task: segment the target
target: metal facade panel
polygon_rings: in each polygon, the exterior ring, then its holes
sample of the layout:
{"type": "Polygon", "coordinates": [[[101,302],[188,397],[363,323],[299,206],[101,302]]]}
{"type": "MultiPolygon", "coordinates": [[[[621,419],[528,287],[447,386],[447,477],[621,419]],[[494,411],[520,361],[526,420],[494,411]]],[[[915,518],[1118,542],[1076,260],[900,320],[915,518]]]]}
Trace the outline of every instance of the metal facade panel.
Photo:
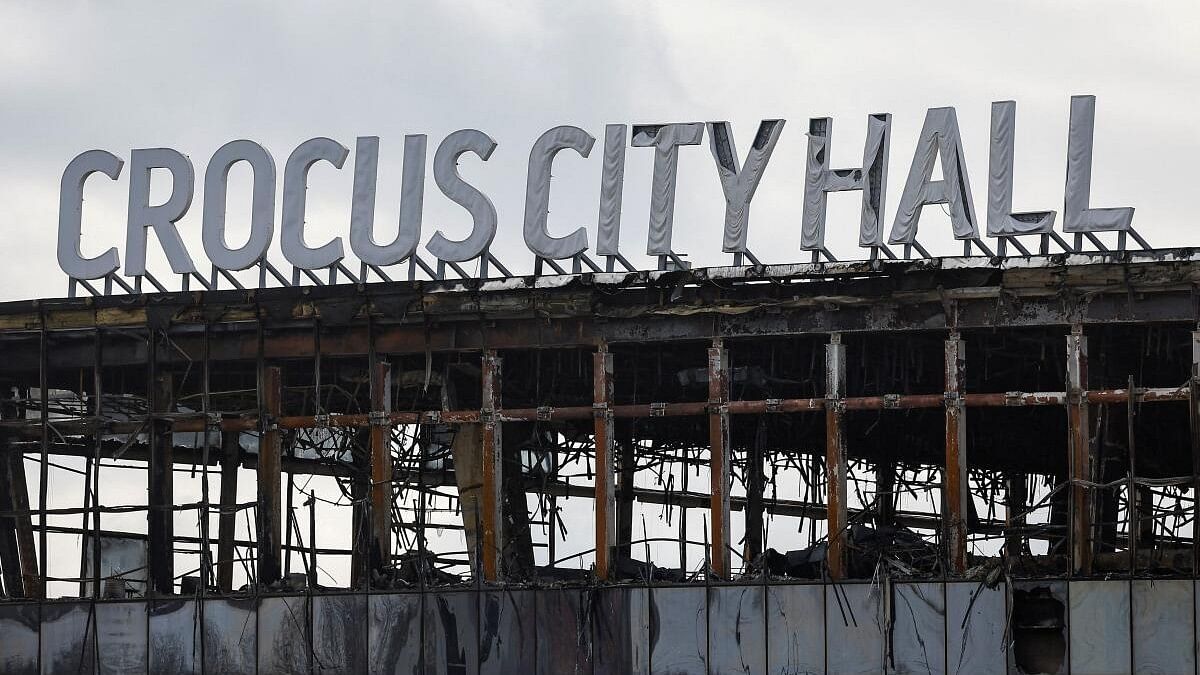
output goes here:
{"type": "Polygon", "coordinates": [[[424,622],[425,628],[423,646],[424,670],[431,675],[473,675],[478,673],[478,620],[477,593],[473,591],[432,593],[427,596],[424,611],[424,622]]]}
{"type": "Polygon", "coordinates": [[[35,675],[38,671],[39,630],[38,605],[33,603],[2,603],[0,607],[0,672],[15,675],[35,675]]]}
{"type": "Polygon", "coordinates": [[[303,596],[271,596],[259,598],[257,626],[258,630],[257,648],[258,658],[258,674],[263,675],[283,675],[309,671],[309,623],[307,598],[303,596]]]}
{"type": "Polygon", "coordinates": [[[707,642],[708,638],[706,589],[701,587],[687,588],[655,588],[650,590],[650,629],[651,673],[667,675],[705,675],[707,668],[707,642]]]}
{"type": "Polygon", "coordinates": [[[764,587],[759,585],[740,587],[713,587],[709,593],[709,667],[713,673],[763,673],[766,669],[766,622],[764,604],[764,587]]]}
{"type": "Polygon", "coordinates": [[[953,675],[1004,675],[1007,671],[1007,651],[1005,641],[1005,633],[1008,620],[1006,591],[1003,585],[992,588],[976,583],[947,583],[946,588],[946,598],[947,672],[953,675]]]}
{"type": "Polygon", "coordinates": [[[828,587],[825,608],[827,659],[827,672],[833,675],[879,674],[883,668],[883,633],[881,629],[882,619],[879,588],[873,584],[832,584],[828,587]]]}
{"type": "Polygon", "coordinates": [[[172,599],[151,601],[149,612],[149,669],[151,673],[169,675],[192,675],[202,673],[202,645],[199,628],[202,624],[199,612],[200,603],[195,600],[172,599]]]}
{"type": "Polygon", "coordinates": [[[41,672],[46,675],[89,673],[95,670],[95,634],[90,602],[53,602],[44,604],[42,609],[40,654],[41,672]]]}
{"type": "Polygon", "coordinates": [[[255,603],[253,599],[220,598],[203,600],[203,644],[205,668],[209,672],[254,672],[257,652],[257,632],[255,603]]]}
{"type": "Polygon", "coordinates": [[[317,673],[339,673],[352,674],[364,672],[367,668],[368,629],[367,624],[367,599],[365,595],[353,594],[313,595],[312,635],[313,651],[313,671],[317,673]]]}
{"type": "Polygon", "coordinates": [[[593,647],[594,661],[593,668],[595,675],[609,674],[622,675],[633,673],[644,674],[649,672],[649,610],[647,596],[648,591],[643,587],[600,588],[596,593],[596,609],[593,615],[593,647]]]}
{"type": "Polygon", "coordinates": [[[1120,675],[1131,671],[1130,613],[1130,587],[1127,581],[1075,581],[1069,583],[1069,622],[1071,672],[1092,675],[1120,675]]]}
{"type": "Polygon", "coordinates": [[[773,675],[811,675],[825,672],[825,600],[826,586],[821,584],[797,585],[769,585],[766,590],[767,662],[767,672],[773,675]]]}
{"type": "Polygon", "coordinates": [[[523,590],[509,591],[486,591],[480,595],[480,672],[501,674],[514,673],[530,673],[534,671],[536,650],[535,591],[523,590]]]}
{"type": "Polygon", "coordinates": [[[579,675],[592,673],[592,643],[591,610],[592,594],[589,590],[573,589],[548,589],[538,593],[536,614],[537,632],[537,672],[549,675],[579,675]]]}
{"type": "Polygon", "coordinates": [[[1165,675],[1171,673],[1195,673],[1196,661],[1194,645],[1195,635],[1194,582],[1189,580],[1132,580],[1132,637],[1134,673],[1150,675],[1165,675]]]}
{"type": "Polygon", "coordinates": [[[148,604],[144,601],[129,602],[98,602],[95,607],[98,645],[98,672],[102,675],[140,675],[147,672],[148,604]]]}
{"type": "Polygon", "coordinates": [[[892,656],[894,672],[898,674],[913,674],[942,675],[946,672],[946,638],[944,585],[940,583],[898,583],[893,586],[893,605],[894,621],[892,629],[892,656]]]}
{"type": "Polygon", "coordinates": [[[369,620],[368,634],[369,672],[373,675],[418,675],[421,671],[421,616],[422,595],[414,593],[398,593],[394,594],[372,594],[368,596],[369,620]]]}

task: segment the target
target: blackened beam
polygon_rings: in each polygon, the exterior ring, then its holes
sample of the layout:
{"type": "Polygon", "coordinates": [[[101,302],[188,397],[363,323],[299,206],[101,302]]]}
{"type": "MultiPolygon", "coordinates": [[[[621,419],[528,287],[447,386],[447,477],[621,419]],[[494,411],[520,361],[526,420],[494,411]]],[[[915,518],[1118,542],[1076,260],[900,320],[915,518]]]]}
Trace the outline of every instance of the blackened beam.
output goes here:
{"type": "Polygon", "coordinates": [[[847,453],[844,423],[846,375],[845,346],[841,344],[840,335],[834,333],[826,347],[826,396],[825,417],[826,451],[827,527],[828,546],[827,563],[829,575],[835,581],[843,578],[846,574],[846,529],[848,524],[847,491],[847,453]]]}
{"type": "Polygon", "coordinates": [[[603,346],[593,356],[593,399],[595,463],[596,478],[594,491],[595,507],[595,572],[598,579],[605,580],[609,578],[612,564],[615,559],[615,548],[617,540],[616,521],[615,440],[614,419],[611,408],[614,388],[614,368],[613,355],[603,346]]]}
{"type": "Polygon", "coordinates": [[[1087,338],[1083,334],[1081,326],[1075,326],[1066,338],[1067,360],[1066,380],[1068,397],[1067,411],[1069,466],[1070,476],[1073,482],[1070,489],[1070,531],[1072,570],[1077,574],[1090,575],[1093,551],[1092,512],[1093,501],[1085,482],[1093,480],[1090,423],[1088,400],[1082,393],[1087,388],[1088,376],[1087,338]]]}
{"type": "MultiPolygon", "coordinates": [[[[965,394],[961,397],[964,407],[1019,407],[1068,405],[1068,392],[997,392],[965,394]]],[[[932,394],[891,394],[843,399],[845,410],[901,410],[943,408],[945,404],[945,393],[932,394]]],[[[611,410],[615,418],[680,417],[706,415],[710,411],[708,402],[668,402],[658,403],[612,405],[611,410]]],[[[823,411],[828,403],[822,398],[735,400],[726,404],[729,415],[823,411]]],[[[99,427],[108,434],[139,433],[148,416],[131,416],[120,421],[97,420],[93,417],[53,421],[50,426],[59,434],[66,436],[91,434],[99,427]]],[[[592,418],[594,410],[590,405],[557,407],[500,409],[491,414],[501,422],[571,420],[587,420],[592,418]]],[[[293,429],[367,427],[372,423],[370,414],[331,414],[323,418],[312,416],[281,416],[274,419],[279,429],[293,429]]],[[[461,410],[457,411],[416,411],[392,412],[386,417],[391,424],[479,423],[482,417],[480,411],[461,410]]],[[[1189,386],[1138,389],[1132,394],[1136,403],[1180,402],[1189,400],[1189,386]]],[[[167,422],[174,433],[203,432],[206,421],[202,414],[188,413],[154,414],[153,419],[167,422]]],[[[28,419],[0,421],[0,428],[8,430],[19,440],[36,440],[40,434],[40,420],[28,419]]],[[[1089,403],[1106,404],[1124,403],[1131,398],[1127,389],[1083,391],[1083,400],[1089,403]]],[[[219,426],[222,431],[253,431],[258,429],[259,419],[252,415],[220,419],[219,426]]]]}
{"type": "Polygon", "coordinates": [[[945,468],[943,476],[945,493],[944,539],[948,556],[949,570],[956,575],[965,574],[967,567],[967,524],[968,502],[971,498],[968,480],[968,467],[966,441],[966,409],[962,402],[962,390],[965,377],[965,343],[956,332],[945,343],[945,468]]]}
{"type": "Polygon", "coordinates": [[[369,564],[372,569],[380,569],[389,564],[391,547],[392,465],[390,447],[392,425],[390,421],[391,397],[391,364],[382,360],[375,360],[370,377],[370,393],[372,413],[369,442],[370,450],[370,498],[371,514],[369,564]]]}

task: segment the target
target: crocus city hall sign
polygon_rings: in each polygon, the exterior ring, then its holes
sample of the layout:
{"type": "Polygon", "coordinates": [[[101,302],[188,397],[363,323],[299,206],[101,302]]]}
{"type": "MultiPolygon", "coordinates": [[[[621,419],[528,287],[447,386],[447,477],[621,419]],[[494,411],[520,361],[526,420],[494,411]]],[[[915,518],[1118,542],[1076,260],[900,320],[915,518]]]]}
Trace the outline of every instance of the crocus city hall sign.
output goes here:
{"type": "MultiPolygon", "coordinates": [[[[464,239],[452,240],[438,230],[424,245],[435,265],[426,264],[420,251],[428,137],[414,134],[404,137],[398,233],[391,241],[379,243],[374,234],[379,138],[358,137],[354,155],[349,247],[362,264],[356,277],[342,262],[347,250],[341,236],[314,247],[304,237],[308,172],[321,161],[341,169],[350,155],[347,147],[329,138],[313,138],[293,149],[283,168],[280,229],[282,253],[293,269],[290,281],[265,258],[275,233],[277,166],[270,152],[255,142],[237,139],[216,150],[203,173],[202,242],[212,269],[207,277],[199,271],[176,226],[192,205],[197,175],[188,157],[170,148],[135,149],[131,151],[124,268],[115,246],[92,258],[81,253],[82,206],[86,180],[97,172],[117,181],[125,161],[107,150],[89,150],[74,158],[63,172],[60,195],[58,261],[73,283],[102,278],[129,288],[117,273],[163,288],[146,271],[148,232],[153,230],[174,272],[212,289],[222,277],[241,287],[230,272],[258,266],[261,284],[269,271],[282,284],[300,284],[302,274],[320,284],[313,271],[329,270],[329,279],[365,280],[371,271],[387,280],[384,268],[408,262],[410,279],[417,269],[442,279],[448,268],[465,277],[461,263],[479,260],[479,276],[488,277],[490,267],[509,273],[489,251],[497,232],[497,213],[489,197],[463,179],[456,168],[460,157],[470,152],[487,162],[498,143],[482,131],[467,129],[448,134],[434,152],[433,179],[440,193],[469,212],[473,229],[464,239]],[[253,174],[249,240],[232,248],[225,237],[229,169],[240,161],[248,164],[253,174]],[[153,170],[171,173],[170,197],[154,206],[149,199],[153,170]]],[[[547,221],[552,163],[559,151],[570,150],[589,158],[597,138],[575,126],[552,127],[535,141],[529,154],[523,233],[539,274],[545,264],[562,273],[557,261],[571,260],[573,271],[602,269],[587,254],[605,257],[606,269],[632,269],[619,247],[626,147],[649,147],[655,152],[646,254],[657,257],[659,268],[684,264],[672,241],[676,176],[681,146],[702,144],[706,132],[726,204],[722,251],[734,254],[736,264],[758,261],[747,248],[750,204],[783,131],[784,119],[762,120],[746,155],[738,155],[729,122],[607,125],[604,131],[598,220],[594,248],[582,226],[563,237],[550,234],[547,221]]],[[[836,191],[860,191],[859,245],[872,257],[896,257],[887,245],[903,246],[902,256],[928,255],[916,237],[923,207],[946,204],[955,238],[963,241],[967,256],[974,246],[992,256],[981,236],[954,108],[928,109],[886,242],[884,216],[891,124],[890,114],[869,114],[861,167],[831,168],[832,118],[810,119],[799,246],[816,260],[834,258],[825,245],[827,194],[836,191]],[[936,160],[941,159],[942,180],[932,179],[936,160]]],[[[1095,97],[1077,96],[1071,99],[1062,231],[1076,235],[1072,245],[1054,232],[1055,210],[1012,214],[1015,102],[992,103],[986,235],[999,241],[999,256],[1011,245],[1028,255],[1018,236],[1037,235],[1044,253],[1052,242],[1065,250],[1079,250],[1085,238],[1103,249],[1094,233],[1116,231],[1122,247],[1128,234],[1145,248],[1147,244],[1131,228],[1133,208],[1092,208],[1090,194],[1095,97]]]]}

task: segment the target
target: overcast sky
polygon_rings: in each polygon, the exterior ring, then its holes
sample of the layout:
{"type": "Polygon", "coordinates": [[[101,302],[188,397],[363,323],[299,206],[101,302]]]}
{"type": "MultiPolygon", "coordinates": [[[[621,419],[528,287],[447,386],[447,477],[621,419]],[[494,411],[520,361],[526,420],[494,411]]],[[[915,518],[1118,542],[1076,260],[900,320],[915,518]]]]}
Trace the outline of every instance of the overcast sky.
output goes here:
{"type": "MultiPolygon", "coordinates": [[[[491,2],[364,4],[352,3],[2,3],[0,18],[0,224],[11,252],[0,278],[0,300],[63,295],[67,284],[55,261],[59,179],[72,156],[97,147],[127,159],[132,148],[172,147],[190,156],[200,177],[214,150],[234,138],[254,139],[270,149],[280,170],[297,143],[326,135],[353,149],[356,136],[380,135],[379,239],[395,229],[403,135],[429,134],[429,163],[438,142],[457,128],[479,128],[498,140],[498,149],[486,164],[468,154],[460,170],[494,200],[501,223],[494,250],[513,270],[528,271],[532,260],[521,239],[526,161],[532,142],[548,127],[572,123],[603,139],[604,124],[730,120],[743,154],[761,118],[789,120],[753,204],[749,246],[766,262],[802,261],[798,233],[808,117],[834,116],[833,164],[860,165],[867,113],[894,114],[887,216],[889,227],[927,107],[957,107],[978,214],[985,213],[989,103],[1010,98],[1019,102],[1015,210],[1062,209],[1069,96],[1098,95],[1093,206],[1135,206],[1135,227],[1156,246],[1195,244],[1192,187],[1199,181],[1200,136],[1193,121],[1200,104],[1200,8],[1185,2],[824,3],[818,11],[805,3],[491,2]]],[[[688,147],[681,152],[675,247],[700,265],[729,264],[719,245],[724,202],[708,147],[688,147]]],[[[585,224],[594,243],[601,155],[599,145],[588,160],[567,151],[556,162],[549,228],[559,235],[585,224]]],[[[353,157],[342,171],[319,165],[311,175],[308,212],[310,244],[347,236],[353,157]]],[[[94,255],[115,244],[123,253],[128,174],[115,183],[99,177],[88,183],[83,252],[94,255]]],[[[627,156],[622,249],[638,266],[650,266],[644,247],[653,151],[631,147],[627,156]]],[[[840,259],[856,259],[857,192],[831,197],[829,243],[840,259]]],[[[437,191],[429,171],[422,244],[439,228],[455,239],[469,232],[469,216],[437,191]]],[[[248,231],[248,170],[234,170],[229,210],[230,241],[242,241],[248,231]]],[[[935,207],[924,214],[921,239],[936,253],[955,254],[946,218],[935,207]]],[[[207,268],[200,243],[201,186],[180,228],[196,263],[207,268]]],[[[157,244],[151,241],[151,269],[164,278],[169,272],[157,244]]],[[[282,267],[277,232],[271,260],[282,267]]]]}

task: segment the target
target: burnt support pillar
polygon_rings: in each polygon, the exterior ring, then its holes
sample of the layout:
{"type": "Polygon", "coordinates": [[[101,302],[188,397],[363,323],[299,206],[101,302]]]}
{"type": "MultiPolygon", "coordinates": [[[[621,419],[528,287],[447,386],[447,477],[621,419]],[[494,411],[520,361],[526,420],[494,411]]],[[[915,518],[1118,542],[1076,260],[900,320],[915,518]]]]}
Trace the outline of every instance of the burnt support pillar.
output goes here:
{"type": "Polygon", "coordinates": [[[1200,331],[1193,331],[1192,336],[1192,357],[1191,376],[1189,380],[1189,406],[1190,444],[1192,464],[1193,552],[1193,574],[1200,570],[1200,531],[1197,531],[1197,525],[1200,521],[1195,519],[1200,515],[1200,331]]]}
{"type": "Polygon", "coordinates": [[[846,574],[847,478],[847,465],[844,424],[846,384],[845,347],[841,342],[840,334],[835,333],[826,347],[826,399],[825,403],[826,445],[828,553],[827,562],[830,577],[834,580],[841,580],[846,574]]]}
{"type": "MultiPolygon", "coordinates": [[[[3,576],[4,596],[17,598],[24,597],[24,584],[22,576],[20,552],[17,545],[16,526],[17,516],[0,517],[0,570],[3,576]]],[[[14,511],[9,467],[11,451],[4,435],[0,433],[0,511],[14,511]]]]}
{"type": "MultiPolygon", "coordinates": [[[[169,421],[155,417],[151,424],[150,458],[148,476],[149,509],[148,516],[148,569],[149,589],[153,594],[170,595],[174,593],[173,506],[173,435],[169,421]]],[[[174,405],[173,376],[169,373],[161,373],[153,377],[150,395],[152,412],[155,416],[171,412],[174,405]]]]}
{"type": "Polygon", "coordinates": [[[1028,499],[1027,478],[1025,474],[1010,474],[1005,477],[1005,499],[1006,519],[1005,548],[1007,554],[1011,559],[1024,554],[1026,549],[1026,539],[1022,531],[1026,523],[1026,514],[1028,499]]]}
{"type": "Polygon", "coordinates": [[[764,527],[764,503],[765,481],[763,469],[764,447],[767,443],[767,416],[759,416],[755,439],[749,450],[746,470],[746,504],[745,509],[746,519],[744,555],[747,562],[755,561],[763,551],[764,527]]]}
{"type": "Polygon", "coordinates": [[[482,461],[480,503],[479,511],[481,540],[480,550],[482,574],[485,581],[497,581],[500,577],[501,544],[503,540],[502,495],[502,428],[499,418],[501,406],[501,359],[494,350],[487,350],[482,357],[482,407],[481,411],[482,435],[482,461]]]}
{"type": "Polygon", "coordinates": [[[1067,400],[1069,464],[1069,474],[1072,481],[1070,492],[1070,515],[1071,571],[1076,574],[1090,575],[1092,564],[1092,523],[1091,500],[1088,489],[1080,481],[1092,481],[1091,468],[1090,417],[1086,393],[1088,382],[1087,338],[1082,334],[1082,326],[1076,324],[1067,338],[1067,400]]]}
{"type": "Polygon", "coordinates": [[[221,436],[221,453],[220,468],[221,472],[220,491],[220,502],[218,528],[217,584],[222,593],[232,592],[235,551],[235,533],[237,513],[236,509],[238,473],[240,456],[239,431],[222,431],[221,436]]]}
{"type": "Polygon", "coordinates": [[[370,434],[370,460],[371,480],[370,493],[371,515],[369,558],[370,567],[375,570],[383,570],[391,565],[392,468],[390,445],[392,425],[390,417],[391,409],[391,365],[385,361],[376,361],[373,365],[370,379],[371,393],[370,434]]]}
{"type": "Polygon", "coordinates": [[[710,518],[711,540],[710,564],[713,575],[722,579],[728,579],[731,573],[730,538],[729,528],[730,514],[731,460],[729,442],[729,369],[728,354],[718,337],[708,351],[708,370],[709,392],[708,410],[710,453],[710,518]]]}
{"type": "MultiPolygon", "coordinates": [[[[636,444],[631,433],[622,433],[622,440],[619,444],[620,459],[617,505],[617,516],[616,553],[617,559],[629,559],[632,553],[634,484],[636,464],[636,444]]],[[[629,427],[627,419],[624,426],[629,427]]]]}
{"type": "Polygon", "coordinates": [[[256,522],[258,571],[257,580],[260,585],[272,584],[280,579],[282,566],[281,513],[281,466],[282,438],[277,422],[282,410],[282,375],[279,367],[265,367],[261,384],[263,410],[260,418],[262,422],[257,470],[257,501],[258,513],[256,522]]]}
{"type": "Polygon", "coordinates": [[[965,574],[967,567],[967,518],[970,496],[967,468],[966,435],[966,412],[962,389],[965,371],[965,345],[956,332],[945,343],[945,454],[944,491],[945,509],[943,516],[948,568],[955,575],[965,574]]]}
{"type": "Polygon", "coordinates": [[[595,502],[595,575],[602,580],[609,580],[615,558],[616,532],[615,473],[614,466],[615,446],[613,413],[611,407],[613,395],[613,356],[602,343],[599,351],[593,355],[593,385],[594,442],[596,455],[595,502]]]}

